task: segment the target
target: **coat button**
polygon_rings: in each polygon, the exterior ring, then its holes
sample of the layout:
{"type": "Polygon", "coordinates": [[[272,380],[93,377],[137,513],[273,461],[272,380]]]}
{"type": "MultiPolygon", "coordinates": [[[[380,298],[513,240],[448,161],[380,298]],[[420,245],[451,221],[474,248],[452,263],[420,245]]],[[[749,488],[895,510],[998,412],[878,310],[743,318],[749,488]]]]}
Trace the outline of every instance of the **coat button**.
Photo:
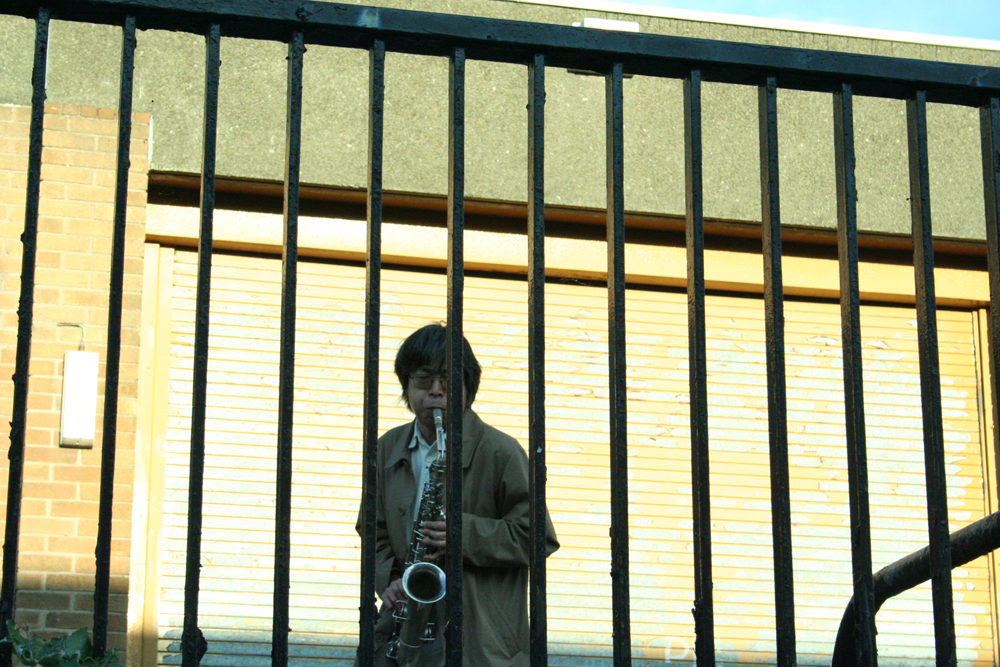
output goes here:
{"type": "Polygon", "coordinates": [[[376,644],[380,644],[381,643],[386,639],[385,635],[381,634],[382,633],[377,633],[374,638],[376,644]]]}

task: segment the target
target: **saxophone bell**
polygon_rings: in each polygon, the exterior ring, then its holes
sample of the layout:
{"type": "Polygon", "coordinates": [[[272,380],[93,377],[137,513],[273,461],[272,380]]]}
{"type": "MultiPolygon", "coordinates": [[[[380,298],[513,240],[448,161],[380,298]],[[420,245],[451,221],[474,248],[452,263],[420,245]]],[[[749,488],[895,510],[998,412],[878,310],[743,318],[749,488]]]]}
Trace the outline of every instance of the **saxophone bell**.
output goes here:
{"type": "Polygon", "coordinates": [[[435,564],[428,562],[418,562],[407,568],[402,576],[402,586],[408,597],[416,602],[424,604],[432,604],[443,598],[446,592],[446,576],[443,570],[435,564]]]}

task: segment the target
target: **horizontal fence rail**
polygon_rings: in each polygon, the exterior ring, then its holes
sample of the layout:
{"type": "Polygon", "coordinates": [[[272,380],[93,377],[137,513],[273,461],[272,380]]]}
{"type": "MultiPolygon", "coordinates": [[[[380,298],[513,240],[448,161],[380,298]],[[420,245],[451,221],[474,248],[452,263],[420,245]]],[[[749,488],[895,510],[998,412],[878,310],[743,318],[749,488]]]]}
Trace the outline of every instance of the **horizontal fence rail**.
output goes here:
{"type": "Polygon", "coordinates": [[[1000,92],[1000,68],[947,63],[668,36],[585,30],[566,26],[316,2],[268,2],[264,0],[217,0],[210,4],[173,0],[64,0],[48,3],[2,0],[0,12],[33,18],[42,3],[59,19],[121,25],[126,15],[136,15],[139,29],[162,29],[201,33],[212,23],[224,24],[224,36],[287,41],[292,31],[303,30],[307,43],[368,49],[375,37],[384,40],[389,51],[447,57],[453,44],[462,44],[469,59],[528,64],[537,52],[546,52],[546,66],[601,71],[621,61],[624,73],[685,78],[694,63],[701,67],[703,81],[757,85],[774,75],[782,88],[834,93],[843,81],[852,81],[855,94],[908,100],[918,88],[926,92],[928,101],[979,107],[1000,92]]]}
{"type": "MultiPolygon", "coordinates": [[[[301,146],[310,139],[302,134],[303,55],[308,44],[364,49],[369,57],[359,665],[376,665],[376,503],[380,331],[381,321],[384,74],[387,51],[447,57],[448,71],[447,337],[448,387],[463,387],[463,314],[465,293],[466,64],[470,60],[515,63],[526,66],[530,567],[530,664],[547,665],[545,372],[545,69],[563,67],[590,70],[605,76],[611,583],[614,665],[632,664],[627,394],[629,367],[626,354],[625,77],[633,74],[681,79],[684,126],[695,659],[699,667],[714,666],[716,660],[711,523],[701,85],[706,81],[757,86],[776,662],[783,667],[798,664],[790,488],[777,94],[783,89],[830,93],[835,164],[855,637],[840,649],[854,665],[877,665],[875,614],[882,601],[881,580],[873,580],[861,343],[853,100],[859,95],[906,100],[929,544],[921,564],[933,582],[934,634],[938,665],[956,664],[928,158],[927,103],[979,107],[991,306],[989,338],[991,364],[1000,358],[1000,68],[640,34],[307,1],[57,0],[49,3],[0,1],[0,11],[37,21],[0,622],[14,619],[49,19],[123,26],[112,268],[98,550],[96,556],[94,648],[102,654],[106,646],[133,71],[137,30],[178,30],[205,36],[206,73],[191,418],[182,654],[183,667],[198,666],[209,648],[198,624],[221,41],[224,36],[279,41],[288,46],[272,646],[272,667],[285,667],[289,661],[294,385],[301,146]]],[[[447,665],[461,667],[467,647],[478,639],[463,633],[462,396],[448,394],[447,544],[447,665]]],[[[8,648],[0,652],[0,667],[12,664],[8,648]]]]}

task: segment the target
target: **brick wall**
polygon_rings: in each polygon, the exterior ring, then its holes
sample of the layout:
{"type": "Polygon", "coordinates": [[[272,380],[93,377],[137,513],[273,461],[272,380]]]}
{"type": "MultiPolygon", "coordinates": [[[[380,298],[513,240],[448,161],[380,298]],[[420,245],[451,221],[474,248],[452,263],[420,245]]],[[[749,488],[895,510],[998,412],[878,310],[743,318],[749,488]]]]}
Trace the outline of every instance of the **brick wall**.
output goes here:
{"type": "MultiPolygon", "coordinates": [[[[118,114],[111,110],[71,105],[46,104],[33,331],[31,355],[17,601],[17,622],[53,634],[93,625],[92,613],[99,492],[110,267],[118,114]],[[94,449],[74,449],[58,445],[64,352],[77,349],[81,328],[56,326],[63,322],[84,324],[86,350],[100,354],[97,428],[94,449]]],[[[109,646],[124,649],[125,641],[132,492],[136,427],[137,372],[150,119],[147,114],[134,114],[129,185],[116,472],[115,476],[109,646]]],[[[30,109],[0,105],[0,423],[10,423],[17,324],[30,109]]],[[[0,458],[1,522],[6,518],[7,456],[0,458]]]]}

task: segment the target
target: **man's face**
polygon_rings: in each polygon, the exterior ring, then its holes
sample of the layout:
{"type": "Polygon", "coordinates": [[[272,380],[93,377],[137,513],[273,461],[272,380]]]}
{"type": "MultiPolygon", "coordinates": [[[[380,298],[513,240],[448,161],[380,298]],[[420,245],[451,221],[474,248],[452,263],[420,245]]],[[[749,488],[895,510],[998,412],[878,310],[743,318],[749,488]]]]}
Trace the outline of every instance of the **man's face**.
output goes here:
{"type": "MultiPolygon", "coordinates": [[[[430,436],[429,441],[433,441],[435,430],[433,414],[433,409],[441,409],[447,420],[447,398],[448,390],[445,369],[422,367],[411,374],[408,383],[407,396],[410,409],[415,415],[425,437],[430,436]]],[[[466,398],[466,392],[463,382],[462,401],[463,410],[466,398]]]]}

